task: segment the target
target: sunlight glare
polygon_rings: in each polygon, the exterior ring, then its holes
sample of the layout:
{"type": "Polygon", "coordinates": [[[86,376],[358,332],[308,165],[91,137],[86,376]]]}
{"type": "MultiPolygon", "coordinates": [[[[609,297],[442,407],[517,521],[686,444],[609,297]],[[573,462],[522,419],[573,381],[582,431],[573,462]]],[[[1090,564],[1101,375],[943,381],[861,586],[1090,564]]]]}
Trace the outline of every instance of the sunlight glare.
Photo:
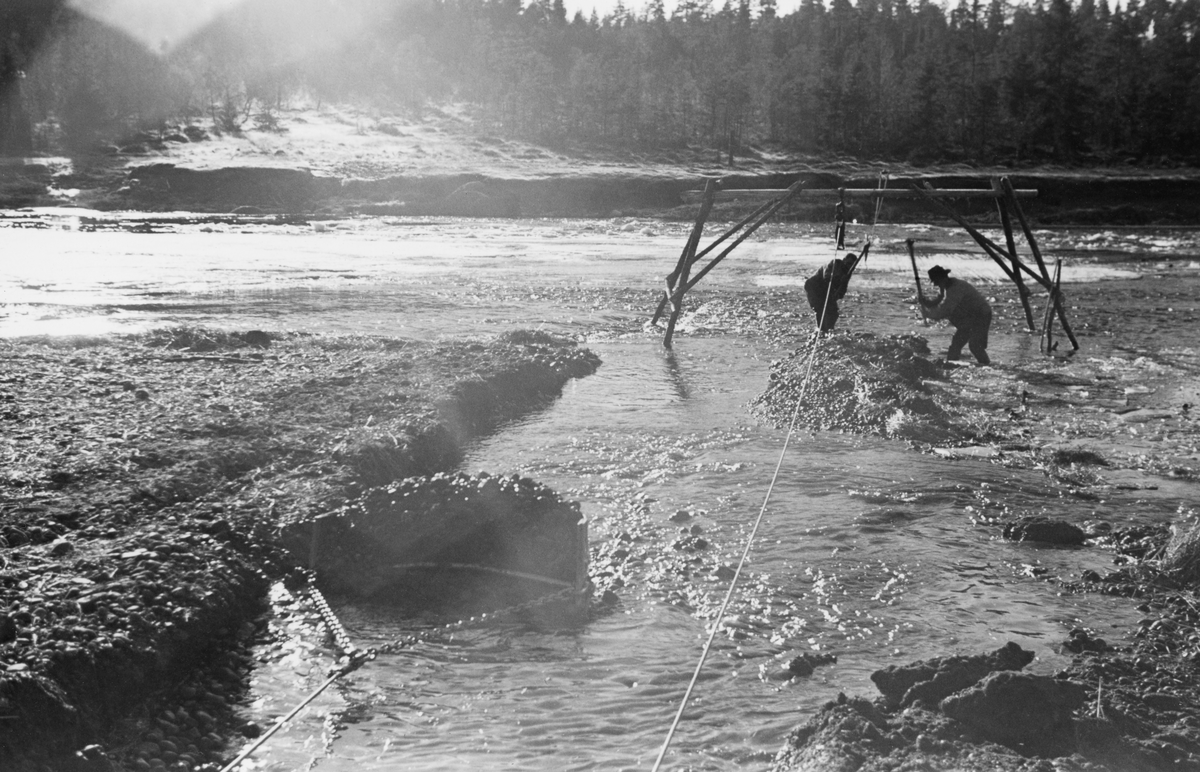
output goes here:
{"type": "Polygon", "coordinates": [[[69,4],[74,10],[121,30],[142,43],[150,50],[159,53],[166,53],[229,9],[244,0],[190,0],[186,2],[165,2],[161,0],[69,0],[69,4]]]}

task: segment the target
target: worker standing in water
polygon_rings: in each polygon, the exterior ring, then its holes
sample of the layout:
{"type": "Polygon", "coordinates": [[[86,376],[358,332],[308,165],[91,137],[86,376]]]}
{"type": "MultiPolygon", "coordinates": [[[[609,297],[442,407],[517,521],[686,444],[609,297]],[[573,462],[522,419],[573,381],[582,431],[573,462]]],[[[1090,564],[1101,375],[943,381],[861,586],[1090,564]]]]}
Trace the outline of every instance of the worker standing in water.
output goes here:
{"type": "Polygon", "coordinates": [[[946,357],[947,361],[958,360],[965,344],[981,365],[991,364],[987,352],[988,338],[992,317],[992,311],[989,303],[977,289],[964,280],[951,278],[949,270],[938,265],[929,269],[928,274],[930,279],[940,290],[939,296],[933,301],[922,296],[919,300],[924,316],[930,319],[947,319],[955,328],[946,357]]]}
{"type": "Polygon", "coordinates": [[[808,301],[815,314],[821,332],[827,332],[833,329],[840,315],[838,301],[845,296],[851,276],[858,260],[858,255],[849,252],[841,258],[835,258],[808,278],[804,285],[808,301]]]}

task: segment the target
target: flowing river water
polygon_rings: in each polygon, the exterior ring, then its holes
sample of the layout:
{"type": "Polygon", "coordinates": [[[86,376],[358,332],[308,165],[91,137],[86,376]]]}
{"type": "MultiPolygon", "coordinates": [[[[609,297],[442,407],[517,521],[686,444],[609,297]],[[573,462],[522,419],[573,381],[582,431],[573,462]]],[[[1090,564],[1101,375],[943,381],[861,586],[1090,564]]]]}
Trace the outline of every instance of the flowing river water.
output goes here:
{"type": "MultiPolygon", "coordinates": [[[[247,768],[266,770],[649,769],[662,744],[736,563],[771,481],[788,433],[756,422],[747,404],[766,387],[769,365],[812,325],[794,292],[807,274],[833,256],[827,233],[780,225],[745,244],[704,284],[742,299],[753,317],[795,318],[795,339],[754,335],[737,318],[698,314],[685,320],[672,354],[661,348],[661,333],[642,328],[686,237],[687,225],[639,221],[406,221],[378,219],[277,227],[177,223],[150,227],[62,212],[7,214],[0,222],[6,257],[0,335],[105,333],[166,324],[429,338],[537,327],[576,336],[604,360],[597,374],[569,384],[559,401],[471,447],[463,468],[529,476],[582,503],[594,546],[607,556],[622,548],[616,605],[576,630],[544,631],[485,624],[373,661],[322,695],[253,757],[247,768]]],[[[801,430],[792,437],[738,590],[666,760],[668,769],[766,768],[790,729],[839,692],[873,694],[871,671],[931,656],[992,650],[1011,640],[1036,653],[1034,672],[1052,673],[1068,661],[1057,649],[1069,630],[1085,622],[1118,640],[1139,616],[1128,599],[1062,593],[1056,583],[1038,579],[1112,567],[1105,552],[1051,550],[999,541],[987,518],[1043,513],[1078,521],[1097,514],[1097,502],[1067,497],[1038,470],[1016,470],[974,459],[947,460],[880,438],[801,430]],[[806,651],[837,656],[805,679],[779,677],[788,659],[806,651]]],[[[1069,258],[1066,275],[1081,323],[1110,286],[1134,297],[1159,275],[1163,308],[1138,304],[1140,322],[1104,323],[1108,306],[1080,326],[1086,353],[1152,345],[1156,312],[1195,315],[1199,240],[1194,232],[1128,233],[1081,231],[1044,237],[1069,258]]],[[[938,262],[1005,295],[999,273],[947,230],[881,228],[873,255],[855,281],[841,325],[883,333],[918,332],[940,350],[950,333],[921,326],[910,305],[911,273],[902,239],[917,234],[924,268],[938,262]]],[[[281,615],[274,624],[287,641],[263,657],[245,714],[264,725],[284,714],[322,680],[332,653],[308,623],[281,615]]],[[[414,625],[381,607],[341,603],[336,610],[357,643],[371,646],[411,632],[414,625]]],[[[998,323],[991,350],[994,361],[1017,363],[1039,357],[1035,338],[998,323]]],[[[1136,517],[1166,521],[1183,503],[1176,489],[1165,488],[1139,497],[1136,517]]]]}

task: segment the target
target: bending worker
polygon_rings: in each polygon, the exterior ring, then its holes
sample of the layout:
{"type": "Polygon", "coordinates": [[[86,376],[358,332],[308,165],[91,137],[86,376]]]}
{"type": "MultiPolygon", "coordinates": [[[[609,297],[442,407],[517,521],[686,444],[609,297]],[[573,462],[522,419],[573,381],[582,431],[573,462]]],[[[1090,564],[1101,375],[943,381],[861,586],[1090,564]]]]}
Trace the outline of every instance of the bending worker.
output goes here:
{"type": "Polygon", "coordinates": [[[816,316],[821,332],[827,332],[833,329],[839,317],[838,301],[845,296],[850,278],[856,264],[858,257],[854,252],[849,252],[841,258],[832,259],[827,265],[820,269],[807,279],[804,286],[808,301],[816,316]]]}
{"type": "Polygon", "coordinates": [[[939,297],[931,301],[923,296],[919,298],[924,316],[931,319],[947,319],[955,328],[946,357],[948,361],[958,361],[965,343],[980,364],[987,365],[991,363],[987,353],[988,337],[992,316],[991,306],[980,292],[966,281],[949,277],[949,270],[938,265],[928,270],[929,279],[940,289],[939,297]]]}

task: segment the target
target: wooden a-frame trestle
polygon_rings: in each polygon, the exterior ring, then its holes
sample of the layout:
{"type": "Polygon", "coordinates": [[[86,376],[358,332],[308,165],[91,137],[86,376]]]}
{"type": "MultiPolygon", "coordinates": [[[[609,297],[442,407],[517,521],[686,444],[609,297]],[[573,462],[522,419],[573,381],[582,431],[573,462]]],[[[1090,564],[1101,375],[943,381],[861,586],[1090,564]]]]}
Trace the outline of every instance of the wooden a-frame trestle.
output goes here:
{"type": "Polygon", "coordinates": [[[799,180],[786,190],[779,191],[771,198],[701,251],[697,251],[705,222],[717,196],[720,183],[720,178],[707,178],[704,190],[701,194],[701,207],[692,231],[674,270],[666,278],[666,288],[650,323],[655,325],[669,305],[670,313],[663,342],[664,347],[670,348],[676,324],[683,307],[683,298],[686,292],[692,288],[743,241],[751,235],[803,187],[799,180]],[[689,278],[692,266],[744,227],[745,231],[706,265],[693,277],[689,278]]]}
{"type": "Polygon", "coordinates": [[[695,224],[675,269],[666,277],[666,289],[650,322],[655,325],[669,306],[670,314],[663,343],[664,347],[671,347],[675,326],[682,309],[685,293],[787,202],[793,198],[822,198],[843,201],[848,198],[895,199],[918,199],[950,218],[963,228],[1016,286],[1030,331],[1036,331],[1029,290],[1023,280],[1026,275],[1048,292],[1048,303],[1043,317],[1042,350],[1049,355],[1057,347],[1052,338],[1053,319],[1057,317],[1074,351],[1080,348],[1068,321],[1061,289],[1061,259],[1057,259],[1052,276],[1018,199],[1036,197],[1037,190],[1016,190],[1007,177],[991,178],[989,188],[938,189],[926,182],[922,187],[914,184],[907,188],[846,188],[805,190],[799,180],[787,189],[719,190],[720,179],[708,178],[703,191],[688,191],[682,196],[685,202],[700,201],[701,206],[695,224]],[[702,251],[696,252],[704,226],[715,200],[766,200],[763,204],[702,251]],[[990,198],[995,200],[1005,236],[1005,247],[999,246],[966,221],[944,199],[970,199],[990,198]],[[1012,220],[1015,214],[1037,269],[1023,263],[1017,252],[1012,220]],[[745,232],[695,275],[689,278],[692,266],[719,245],[744,228],[745,232]]]}

